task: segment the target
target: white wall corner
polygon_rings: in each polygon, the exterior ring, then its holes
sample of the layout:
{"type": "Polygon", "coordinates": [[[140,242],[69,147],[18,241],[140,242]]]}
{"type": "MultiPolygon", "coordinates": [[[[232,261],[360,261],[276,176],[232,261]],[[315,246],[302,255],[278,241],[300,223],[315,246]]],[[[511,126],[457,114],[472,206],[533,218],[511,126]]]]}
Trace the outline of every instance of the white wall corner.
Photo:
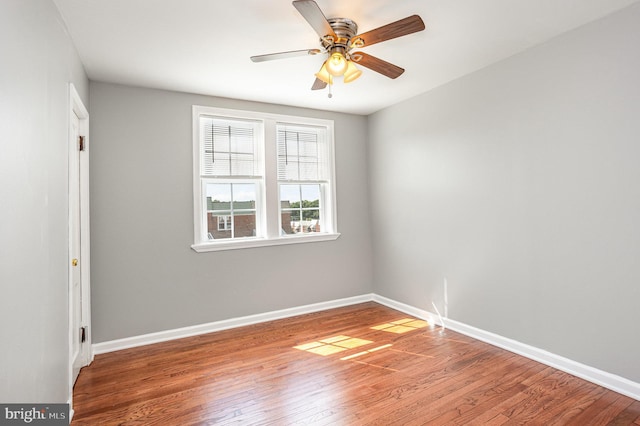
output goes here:
{"type": "MultiPolygon", "coordinates": [[[[474,327],[448,318],[443,318],[444,326],[456,332],[517,354],[557,369],[640,401],[640,383],[634,382],[621,376],[615,375],[544,350],[483,330],[474,327]]],[[[438,316],[430,312],[381,296],[374,294],[373,301],[440,326],[443,325],[438,316]]]]}

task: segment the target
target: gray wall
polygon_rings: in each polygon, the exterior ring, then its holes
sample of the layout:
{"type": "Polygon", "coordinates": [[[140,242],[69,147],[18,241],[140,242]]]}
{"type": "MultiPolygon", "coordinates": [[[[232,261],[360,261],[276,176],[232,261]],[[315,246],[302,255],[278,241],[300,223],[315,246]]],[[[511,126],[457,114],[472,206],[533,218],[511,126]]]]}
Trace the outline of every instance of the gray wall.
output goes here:
{"type": "Polygon", "coordinates": [[[55,6],[48,0],[1,0],[0,5],[0,160],[0,286],[2,293],[0,300],[0,402],[66,402],[69,396],[68,347],[68,147],[69,81],[73,83],[88,107],[88,80],[55,6]]]}
{"type": "Polygon", "coordinates": [[[92,319],[94,343],[132,336],[364,294],[371,291],[371,247],[366,165],[366,117],[299,109],[210,97],[92,82],[90,86],[91,110],[91,159],[92,319]],[[193,242],[192,159],[191,109],[193,104],[322,118],[335,120],[338,229],[342,235],[335,241],[196,254],[190,247],[193,242]]]}
{"type": "Polygon", "coordinates": [[[374,260],[375,292],[433,312],[432,301],[443,311],[443,281],[448,280],[449,317],[627,378],[640,383],[638,324],[640,320],[640,165],[640,3],[442,87],[370,116],[370,167],[374,260]]]}

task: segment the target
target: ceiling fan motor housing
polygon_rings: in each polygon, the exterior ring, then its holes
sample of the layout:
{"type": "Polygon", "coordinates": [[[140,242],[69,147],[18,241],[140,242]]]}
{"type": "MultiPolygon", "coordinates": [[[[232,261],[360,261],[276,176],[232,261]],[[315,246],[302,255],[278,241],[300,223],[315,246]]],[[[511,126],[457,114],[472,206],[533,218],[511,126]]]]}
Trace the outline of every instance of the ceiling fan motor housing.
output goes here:
{"type": "Polygon", "coordinates": [[[350,47],[350,41],[357,33],[357,25],[353,20],[346,18],[331,18],[327,20],[337,37],[334,41],[332,36],[326,36],[321,39],[321,42],[324,48],[328,50],[334,47],[342,47],[347,51],[350,47]]]}

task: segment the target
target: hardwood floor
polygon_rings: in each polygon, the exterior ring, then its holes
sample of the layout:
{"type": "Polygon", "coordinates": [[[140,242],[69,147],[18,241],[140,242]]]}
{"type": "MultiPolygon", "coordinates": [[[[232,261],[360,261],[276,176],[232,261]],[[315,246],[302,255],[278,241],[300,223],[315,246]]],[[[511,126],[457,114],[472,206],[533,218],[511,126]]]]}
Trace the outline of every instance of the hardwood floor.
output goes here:
{"type": "Polygon", "coordinates": [[[74,390],[74,425],[210,425],[241,424],[281,425],[298,424],[337,425],[499,425],[521,424],[544,425],[640,425],[640,402],[533,361],[448,330],[444,331],[379,304],[371,302],[357,305],[96,356],[92,365],[82,370],[74,390]]]}

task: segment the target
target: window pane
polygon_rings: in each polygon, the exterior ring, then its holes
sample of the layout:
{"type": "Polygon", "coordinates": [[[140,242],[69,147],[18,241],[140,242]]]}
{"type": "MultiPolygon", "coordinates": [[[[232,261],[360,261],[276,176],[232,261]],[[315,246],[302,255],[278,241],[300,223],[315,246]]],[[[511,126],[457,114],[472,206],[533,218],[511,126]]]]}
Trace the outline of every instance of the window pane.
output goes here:
{"type": "Polygon", "coordinates": [[[300,152],[300,156],[310,157],[317,158],[318,156],[318,146],[317,141],[315,135],[311,135],[314,137],[313,140],[309,139],[304,140],[300,140],[299,146],[300,152]]]}
{"type": "Polygon", "coordinates": [[[303,219],[302,221],[303,225],[303,232],[320,232],[320,223],[319,219],[320,219],[319,209],[315,209],[311,210],[303,210],[302,213],[303,219]]]}
{"type": "Polygon", "coordinates": [[[301,198],[300,189],[300,185],[281,184],[280,187],[280,196],[281,204],[285,203],[289,206],[292,203],[298,203],[298,208],[301,198]]]}
{"type": "Polygon", "coordinates": [[[292,211],[288,210],[282,210],[281,213],[281,230],[280,234],[293,234],[292,222],[293,220],[292,215],[292,211]]]}
{"type": "Polygon", "coordinates": [[[231,172],[230,154],[227,152],[223,152],[215,151],[212,155],[212,161],[207,170],[207,174],[210,174],[214,176],[230,176],[231,172]]]}
{"type": "Polygon", "coordinates": [[[229,130],[229,126],[214,126],[214,133],[212,137],[212,147],[214,151],[219,152],[229,152],[230,148],[230,139],[228,134],[229,130]]]}
{"type": "Polygon", "coordinates": [[[236,205],[234,210],[250,208],[251,209],[255,209],[256,191],[256,184],[233,184],[233,196],[234,202],[242,202],[246,203],[241,206],[236,205]]]}
{"type": "Polygon", "coordinates": [[[203,142],[203,156],[202,173],[211,176],[255,176],[259,174],[258,168],[256,133],[257,123],[248,121],[219,119],[211,117],[200,117],[200,125],[203,142]]]}
{"type": "Polygon", "coordinates": [[[256,184],[250,183],[208,183],[206,187],[207,209],[207,239],[239,238],[256,236],[256,195],[257,189],[256,184]]]}
{"type": "Polygon", "coordinates": [[[230,142],[230,146],[229,151],[236,152],[252,154],[254,153],[253,131],[247,131],[242,133],[232,135],[230,142]]]}
{"type": "Polygon", "coordinates": [[[314,185],[300,185],[301,187],[302,200],[310,203],[315,202],[314,208],[319,206],[320,192],[320,185],[316,184],[314,185]]]}
{"type": "Polygon", "coordinates": [[[301,220],[299,210],[294,210],[295,208],[299,209],[301,197],[299,185],[281,184],[280,189],[281,222],[281,232],[287,234],[291,234],[295,233],[295,224],[292,222],[301,220]]]}
{"type": "Polygon", "coordinates": [[[290,157],[287,162],[284,157],[279,159],[278,172],[278,178],[285,180],[298,180],[298,162],[294,157],[293,161],[290,157]]]}
{"type": "Polygon", "coordinates": [[[294,132],[285,132],[284,134],[286,145],[285,143],[286,155],[294,157],[294,158],[298,156],[298,133],[294,132]]]}
{"type": "Polygon", "coordinates": [[[227,239],[232,238],[231,221],[230,211],[225,212],[207,212],[207,240],[227,239]]]}
{"type": "Polygon", "coordinates": [[[325,166],[323,159],[322,150],[326,148],[323,136],[323,129],[315,128],[295,127],[282,124],[278,125],[277,138],[278,164],[278,179],[283,180],[305,180],[309,181],[322,179],[326,179],[326,174],[323,169],[325,166]]]}
{"type": "Polygon", "coordinates": [[[256,217],[255,213],[241,212],[235,212],[233,218],[234,238],[253,237],[257,236],[256,235],[256,217]]]}
{"type": "Polygon", "coordinates": [[[318,164],[316,161],[308,161],[307,159],[303,159],[298,165],[299,171],[299,180],[319,180],[320,176],[319,177],[318,164]]]}
{"type": "Polygon", "coordinates": [[[206,187],[207,207],[207,211],[217,210],[215,211],[224,210],[231,210],[231,184],[215,184],[209,183],[206,187]]]}
{"type": "Polygon", "coordinates": [[[320,232],[320,184],[281,184],[280,189],[281,217],[282,231],[286,234],[320,232]]]}

